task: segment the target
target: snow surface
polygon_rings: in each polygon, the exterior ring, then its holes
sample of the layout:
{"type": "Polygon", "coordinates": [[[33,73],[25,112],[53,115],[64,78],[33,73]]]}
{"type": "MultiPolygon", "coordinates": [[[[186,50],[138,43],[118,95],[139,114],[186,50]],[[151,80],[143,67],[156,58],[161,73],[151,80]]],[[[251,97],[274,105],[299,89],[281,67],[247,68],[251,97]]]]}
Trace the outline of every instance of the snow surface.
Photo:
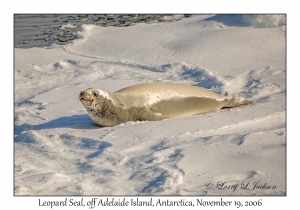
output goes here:
{"type": "Polygon", "coordinates": [[[210,20],[211,15],[197,15],[190,18],[173,22],[146,24],[139,24],[123,28],[83,25],[83,31],[78,33],[79,39],[64,46],[53,45],[47,48],[15,49],[14,89],[15,93],[14,161],[14,195],[286,195],[286,28],[284,24],[261,27],[252,26],[242,27],[231,25],[226,21],[210,20]],[[113,127],[100,127],[92,123],[78,97],[80,92],[90,87],[97,87],[112,92],[128,86],[147,82],[160,82],[196,85],[210,89],[218,93],[236,94],[251,100],[255,100],[255,104],[200,115],[154,122],[130,122],[113,127]],[[249,186],[258,181],[260,185],[268,184],[277,188],[248,190],[239,188],[243,182],[250,182],[249,186]],[[216,188],[218,182],[226,182],[221,189],[216,188]],[[232,185],[239,185],[236,190],[224,188],[232,185]],[[213,183],[214,187],[209,189],[207,183],[213,183]]]}

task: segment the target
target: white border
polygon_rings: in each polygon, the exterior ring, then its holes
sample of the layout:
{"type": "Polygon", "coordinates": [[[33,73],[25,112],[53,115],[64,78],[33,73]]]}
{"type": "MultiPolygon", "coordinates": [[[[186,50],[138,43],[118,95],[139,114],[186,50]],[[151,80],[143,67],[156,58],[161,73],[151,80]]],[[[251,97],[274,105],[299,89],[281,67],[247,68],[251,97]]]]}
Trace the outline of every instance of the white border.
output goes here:
{"type": "MultiPolygon", "coordinates": [[[[287,197],[262,197],[263,201],[263,209],[270,209],[276,207],[297,206],[299,183],[296,177],[299,172],[298,153],[299,140],[297,135],[298,123],[296,120],[299,115],[299,108],[297,98],[299,90],[296,86],[298,83],[299,61],[299,54],[297,49],[299,46],[299,18],[296,3],[272,1],[261,1],[257,0],[245,1],[236,0],[232,1],[217,0],[213,1],[162,1],[156,0],[146,1],[134,0],[126,1],[118,0],[103,2],[105,1],[60,1],[56,0],[48,1],[22,1],[18,0],[9,2],[2,6],[2,15],[1,22],[2,30],[1,37],[4,48],[2,48],[0,82],[2,89],[2,99],[6,102],[1,104],[1,116],[4,117],[1,121],[2,141],[0,155],[1,153],[1,195],[1,209],[20,209],[24,208],[37,209],[41,209],[38,205],[38,199],[44,197],[13,197],[13,93],[13,14],[22,13],[191,13],[209,14],[222,13],[287,13],[287,19],[287,98],[291,103],[287,103],[287,123],[288,127],[287,132],[287,170],[287,197]]],[[[230,200],[239,200],[241,201],[258,199],[260,197],[231,197],[227,196],[223,199],[230,200]]],[[[219,197],[203,197],[203,199],[210,200],[218,200],[219,197]]],[[[63,197],[47,197],[47,199],[57,200],[63,197]]],[[[189,199],[196,199],[196,197],[186,197],[189,199]]],[[[54,209],[67,209],[65,207],[54,209]]]]}

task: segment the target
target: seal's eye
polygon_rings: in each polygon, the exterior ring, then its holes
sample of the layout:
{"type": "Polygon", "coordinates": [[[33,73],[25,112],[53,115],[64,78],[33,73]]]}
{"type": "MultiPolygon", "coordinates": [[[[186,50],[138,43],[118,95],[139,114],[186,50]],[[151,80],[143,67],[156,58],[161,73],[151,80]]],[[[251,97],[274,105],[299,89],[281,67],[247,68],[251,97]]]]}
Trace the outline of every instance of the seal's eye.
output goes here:
{"type": "Polygon", "coordinates": [[[93,95],[96,97],[99,95],[95,92],[93,92],[93,95]]]}

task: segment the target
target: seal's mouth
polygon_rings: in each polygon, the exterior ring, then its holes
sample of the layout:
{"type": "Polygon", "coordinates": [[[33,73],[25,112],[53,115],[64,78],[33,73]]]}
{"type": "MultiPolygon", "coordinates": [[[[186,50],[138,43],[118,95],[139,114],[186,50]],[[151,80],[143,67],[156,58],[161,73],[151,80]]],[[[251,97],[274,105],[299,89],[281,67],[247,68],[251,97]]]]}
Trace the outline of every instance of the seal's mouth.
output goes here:
{"type": "Polygon", "coordinates": [[[94,100],[94,98],[92,97],[79,97],[79,100],[83,103],[92,104],[94,100]]]}
{"type": "Polygon", "coordinates": [[[95,99],[95,97],[91,96],[84,91],[81,91],[79,96],[79,100],[84,104],[87,105],[91,105],[95,99]]]}

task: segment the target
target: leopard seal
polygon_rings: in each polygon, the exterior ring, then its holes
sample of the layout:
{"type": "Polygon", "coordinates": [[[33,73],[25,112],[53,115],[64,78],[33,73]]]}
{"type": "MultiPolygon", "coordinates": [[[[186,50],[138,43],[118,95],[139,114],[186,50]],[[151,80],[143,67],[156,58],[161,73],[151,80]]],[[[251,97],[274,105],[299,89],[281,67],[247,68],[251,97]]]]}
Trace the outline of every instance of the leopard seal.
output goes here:
{"type": "Polygon", "coordinates": [[[179,84],[155,83],[145,83],[128,87],[112,93],[96,88],[89,88],[79,93],[79,99],[83,104],[92,120],[97,124],[101,126],[113,126],[130,121],[154,121],[172,118],[176,118],[210,112],[219,110],[222,108],[229,108],[248,104],[253,102],[237,96],[220,95],[202,87],[179,84]]]}

